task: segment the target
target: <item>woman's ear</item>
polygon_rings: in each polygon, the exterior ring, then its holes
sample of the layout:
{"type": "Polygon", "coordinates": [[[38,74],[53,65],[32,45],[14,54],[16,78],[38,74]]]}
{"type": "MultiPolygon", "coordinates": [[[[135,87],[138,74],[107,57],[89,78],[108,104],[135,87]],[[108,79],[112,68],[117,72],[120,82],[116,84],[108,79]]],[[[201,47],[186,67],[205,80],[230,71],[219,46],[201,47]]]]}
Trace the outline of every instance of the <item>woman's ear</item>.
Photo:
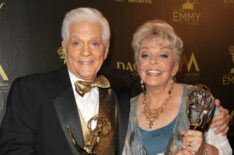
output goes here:
{"type": "Polygon", "coordinates": [[[174,65],[173,69],[171,75],[172,73],[172,77],[173,77],[177,74],[179,67],[179,63],[176,62],[174,65]]]}

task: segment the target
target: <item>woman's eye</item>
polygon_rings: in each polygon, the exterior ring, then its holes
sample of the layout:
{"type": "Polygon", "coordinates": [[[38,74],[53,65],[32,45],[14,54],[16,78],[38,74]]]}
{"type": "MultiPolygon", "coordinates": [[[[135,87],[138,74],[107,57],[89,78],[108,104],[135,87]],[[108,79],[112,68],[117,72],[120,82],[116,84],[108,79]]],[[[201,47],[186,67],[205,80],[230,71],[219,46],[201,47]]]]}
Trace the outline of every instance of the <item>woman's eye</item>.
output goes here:
{"type": "Polygon", "coordinates": [[[160,57],[163,58],[168,58],[168,54],[160,54],[160,57]]]}
{"type": "Polygon", "coordinates": [[[145,53],[142,53],[141,56],[141,58],[147,58],[149,55],[145,53]]]}

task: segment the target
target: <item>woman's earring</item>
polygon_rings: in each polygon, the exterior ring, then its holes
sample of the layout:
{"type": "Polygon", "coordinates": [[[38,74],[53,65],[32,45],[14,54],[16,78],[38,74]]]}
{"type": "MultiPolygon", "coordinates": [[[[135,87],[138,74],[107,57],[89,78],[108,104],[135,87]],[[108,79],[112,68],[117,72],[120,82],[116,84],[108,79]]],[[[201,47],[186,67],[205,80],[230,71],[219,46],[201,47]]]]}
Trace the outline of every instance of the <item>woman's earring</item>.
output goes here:
{"type": "Polygon", "coordinates": [[[144,94],[146,93],[145,86],[143,80],[140,80],[142,90],[144,94]]]}
{"type": "Polygon", "coordinates": [[[57,50],[57,52],[61,60],[62,59],[64,62],[65,65],[66,63],[66,59],[65,54],[63,50],[63,47],[59,47],[57,50]]]}
{"type": "Polygon", "coordinates": [[[176,77],[174,75],[172,78],[173,83],[174,82],[176,82],[176,77]]]}

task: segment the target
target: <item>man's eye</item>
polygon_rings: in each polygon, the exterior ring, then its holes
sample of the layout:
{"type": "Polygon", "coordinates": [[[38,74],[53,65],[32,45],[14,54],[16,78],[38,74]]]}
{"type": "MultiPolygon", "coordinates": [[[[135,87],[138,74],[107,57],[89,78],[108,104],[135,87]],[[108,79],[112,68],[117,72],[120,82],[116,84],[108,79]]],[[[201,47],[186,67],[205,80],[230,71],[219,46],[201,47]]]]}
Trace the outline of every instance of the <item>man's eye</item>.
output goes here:
{"type": "Polygon", "coordinates": [[[97,42],[93,42],[91,43],[93,47],[98,47],[99,45],[99,43],[97,42]]]}

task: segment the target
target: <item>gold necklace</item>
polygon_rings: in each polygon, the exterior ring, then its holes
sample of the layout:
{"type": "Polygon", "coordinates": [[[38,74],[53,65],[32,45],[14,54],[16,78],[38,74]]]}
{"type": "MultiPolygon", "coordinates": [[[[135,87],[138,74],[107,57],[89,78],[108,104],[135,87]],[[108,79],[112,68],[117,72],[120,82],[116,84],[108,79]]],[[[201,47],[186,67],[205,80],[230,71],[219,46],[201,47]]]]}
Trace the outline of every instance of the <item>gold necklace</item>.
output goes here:
{"type": "Polygon", "coordinates": [[[144,109],[143,112],[145,116],[147,121],[149,121],[149,128],[151,129],[155,121],[159,118],[159,114],[163,112],[164,111],[164,107],[168,104],[168,100],[171,98],[171,94],[173,89],[174,83],[172,83],[170,90],[168,92],[168,96],[164,102],[158,107],[160,108],[152,109],[152,111],[149,107],[149,106],[146,101],[146,92],[144,92],[143,97],[143,102],[142,104],[144,105],[144,109]]]}

